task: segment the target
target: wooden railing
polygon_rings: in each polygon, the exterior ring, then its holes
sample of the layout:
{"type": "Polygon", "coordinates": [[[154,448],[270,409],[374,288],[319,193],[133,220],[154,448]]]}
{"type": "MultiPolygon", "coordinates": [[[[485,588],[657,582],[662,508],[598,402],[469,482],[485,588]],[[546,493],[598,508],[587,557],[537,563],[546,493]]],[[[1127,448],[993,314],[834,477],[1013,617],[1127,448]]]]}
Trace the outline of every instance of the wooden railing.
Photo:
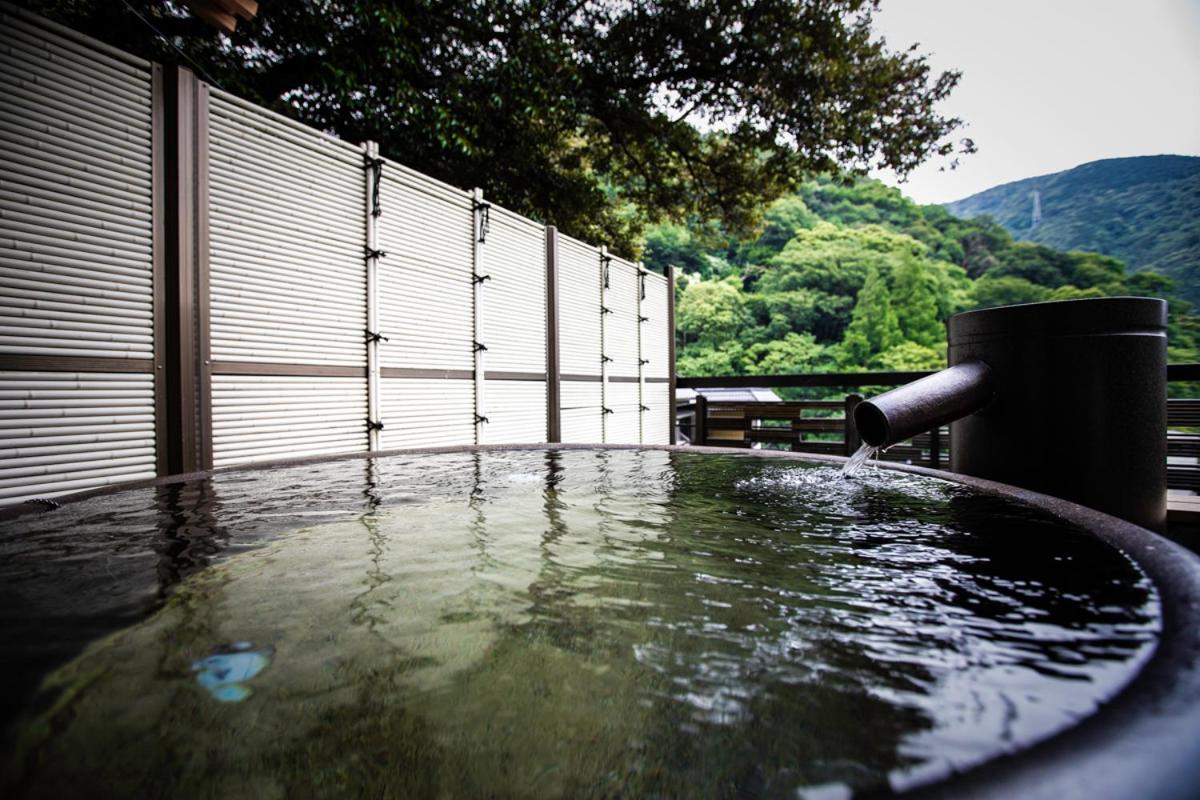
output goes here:
{"type": "MultiPolygon", "coordinates": [[[[718,402],[697,394],[694,404],[679,406],[677,415],[681,440],[700,445],[748,448],[757,447],[850,456],[861,444],[853,424],[853,408],[863,397],[851,391],[835,399],[770,402],[718,402]]],[[[782,376],[732,376],[677,379],[679,388],[826,388],[843,392],[862,387],[886,389],[924,377],[932,372],[868,372],[859,373],[828,373],[782,376]]],[[[1200,493],[1200,399],[1169,399],[1168,404],[1168,488],[1200,493]]],[[[894,446],[880,456],[885,459],[944,469],[949,465],[949,431],[944,427],[894,446]]],[[[1169,383],[1200,382],[1200,364],[1178,364],[1168,366],[1169,383]]]]}
{"type": "MultiPolygon", "coordinates": [[[[853,423],[853,407],[863,399],[861,395],[853,394],[840,401],[732,402],[715,402],[698,395],[694,407],[682,410],[680,422],[682,438],[697,445],[749,448],[755,447],[837,455],[851,455],[861,444],[853,423]]],[[[949,431],[944,427],[893,446],[880,456],[885,459],[940,468],[949,464],[949,431]]]]}
{"type": "Polygon", "coordinates": [[[1184,490],[1200,493],[1200,399],[1170,399],[1168,403],[1168,427],[1167,444],[1168,466],[1168,488],[1184,490]]]}

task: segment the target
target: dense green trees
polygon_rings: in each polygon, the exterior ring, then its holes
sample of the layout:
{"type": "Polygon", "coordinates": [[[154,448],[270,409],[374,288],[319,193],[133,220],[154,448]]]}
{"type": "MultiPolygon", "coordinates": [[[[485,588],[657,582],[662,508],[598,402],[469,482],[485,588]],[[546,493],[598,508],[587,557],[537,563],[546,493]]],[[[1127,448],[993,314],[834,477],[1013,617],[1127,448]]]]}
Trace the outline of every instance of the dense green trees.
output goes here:
{"type": "Polygon", "coordinates": [[[939,298],[945,297],[946,306],[950,303],[949,297],[942,292],[931,270],[927,270],[916,257],[905,258],[894,276],[894,304],[900,311],[898,320],[904,340],[926,347],[935,347],[944,341],[944,327],[939,317],[939,298]]]}
{"type": "Polygon", "coordinates": [[[904,341],[898,318],[892,303],[891,294],[886,281],[875,268],[871,268],[858,294],[851,321],[846,331],[841,347],[844,360],[852,364],[868,362],[872,356],[890,349],[904,341]]]}
{"type": "Polygon", "coordinates": [[[690,340],[698,344],[713,346],[737,337],[746,324],[745,299],[736,280],[732,278],[700,282],[691,287],[679,301],[676,314],[677,324],[684,333],[685,343],[690,340]]]}
{"type": "Polygon", "coordinates": [[[314,0],[260,3],[258,15],[228,38],[188,15],[185,4],[166,0],[22,0],[23,4],[128,51],[168,63],[186,58],[231,91],[352,141],[376,140],[384,153],[416,169],[462,187],[478,186],[507,208],[556,224],[566,233],[627,251],[645,222],[695,215],[746,230],[756,224],[764,201],[783,195],[806,174],[885,167],[905,172],[933,155],[970,151],[971,143],[950,137],[959,123],[935,110],[959,80],[956,72],[938,74],[906,41],[891,50],[870,28],[878,0],[660,0],[654,3],[601,0],[480,1],[314,0]]]}
{"type": "Polygon", "coordinates": [[[1126,273],[1121,261],[1093,253],[1061,252],[1042,245],[1018,241],[987,219],[963,221],[934,206],[920,207],[879,182],[817,180],[804,183],[797,193],[776,201],[766,212],[761,235],[741,242],[713,223],[653,228],[649,233],[646,260],[654,268],[672,264],[690,276],[679,296],[680,374],[780,374],[819,370],[914,370],[940,367],[945,361],[945,319],[958,311],[1017,303],[1134,294],[1164,297],[1171,303],[1171,360],[1196,360],[1200,319],[1190,313],[1190,305],[1174,296],[1172,280],[1152,272],[1126,273]]]}

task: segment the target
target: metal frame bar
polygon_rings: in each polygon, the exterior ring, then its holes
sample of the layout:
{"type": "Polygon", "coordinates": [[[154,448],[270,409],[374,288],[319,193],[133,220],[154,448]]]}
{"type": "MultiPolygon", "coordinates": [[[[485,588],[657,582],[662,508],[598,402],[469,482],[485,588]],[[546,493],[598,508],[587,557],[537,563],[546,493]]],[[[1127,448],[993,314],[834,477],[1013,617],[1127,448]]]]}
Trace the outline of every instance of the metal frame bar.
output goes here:
{"type": "Polygon", "coordinates": [[[635,308],[637,337],[638,369],[637,381],[638,385],[638,409],[639,431],[638,440],[640,444],[646,440],[645,429],[645,386],[646,382],[645,367],[647,361],[643,346],[642,302],[646,276],[643,262],[636,262],[637,274],[634,286],[635,294],[635,308]]]}
{"type": "Polygon", "coordinates": [[[195,85],[194,125],[195,147],[194,155],[195,205],[195,278],[196,356],[196,458],[201,469],[211,469],[213,464],[212,377],[210,256],[211,252],[210,233],[211,229],[209,180],[210,172],[209,106],[210,88],[206,83],[196,80],[195,85]]]}
{"type": "Polygon", "coordinates": [[[492,381],[517,381],[544,382],[548,379],[545,373],[537,372],[505,371],[487,371],[485,374],[487,380],[492,381]]]}
{"type": "Polygon", "coordinates": [[[473,288],[473,316],[474,366],[473,375],[475,383],[475,414],[474,427],[476,444],[481,443],[481,426],[486,421],[485,388],[486,378],[483,342],[483,305],[484,293],[483,289],[484,247],[486,237],[483,228],[484,199],[482,189],[476,188],[472,194],[473,211],[472,216],[473,266],[472,270],[473,288]]]}
{"type": "MultiPolygon", "coordinates": [[[[366,323],[367,331],[379,334],[378,259],[377,253],[378,241],[378,218],[375,214],[372,169],[364,169],[365,215],[366,323]]],[[[379,341],[373,337],[364,337],[366,352],[368,439],[368,451],[380,450],[380,376],[379,341]]],[[[379,157],[379,148],[375,142],[367,141],[362,145],[367,163],[379,157]]]]}
{"type": "Polygon", "coordinates": [[[151,67],[151,165],[152,239],[153,349],[154,395],[156,474],[161,477],[171,473],[169,454],[172,448],[169,420],[169,378],[165,367],[168,359],[167,322],[168,317],[165,260],[166,241],[165,188],[165,150],[167,146],[164,136],[165,115],[164,76],[162,64],[154,63],[151,67]]]}
{"type": "Polygon", "coordinates": [[[475,374],[473,370],[440,369],[436,368],[411,368],[381,367],[381,378],[420,379],[465,380],[474,380],[475,374]]]}
{"type": "Polygon", "coordinates": [[[561,443],[561,384],[559,342],[559,257],[557,228],[551,224],[545,227],[546,309],[546,349],[547,361],[545,378],[547,387],[547,418],[546,441],[550,443],[561,443]]]}
{"type": "MultiPolygon", "coordinates": [[[[474,380],[475,374],[473,370],[464,370],[429,368],[414,368],[382,367],[380,371],[383,378],[422,379],[474,380]]],[[[491,381],[519,381],[542,382],[547,380],[546,374],[539,372],[495,371],[485,371],[485,379],[491,381]]]]}
{"type": "Polygon", "coordinates": [[[26,371],[112,373],[155,373],[155,361],[151,359],[137,358],[115,358],[99,357],[20,355],[0,354],[0,371],[26,371]]]}
{"type": "Polygon", "coordinates": [[[669,415],[669,443],[675,445],[677,439],[676,424],[677,417],[676,398],[677,383],[676,364],[675,289],[675,270],[674,266],[667,266],[665,274],[667,279],[668,361],[668,380],[669,386],[668,407],[667,411],[669,415]]]}
{"type": "Polygon", "coordinates": [[[218,361],[211,364],[211,374],[222,375],[272,376],[323,377],[367,377],[367,367],[289,363],[218,361]]]}
{"type": "Polygon", "coordinates": [[[167,470],[173,474],[204,469],[199,451],[197,395],[199,390],[198,351],[195,320],[196,284],[196,100],[198,81],[188,69],[174,66],[166,68],[163,84],[164,123],[163,128],[164,179],[163,183],[164,265],[167,417],[167,470]]]}
{"type": "Polygon", "coordinates": [[[610,264],[610,257],[605,246],[600,246],[599,251],[599,263],[600,301],[601,310],[600,317],[601,360],[600,369],[601,395],[601,443],[608,443],[608,408],[609,396],[608,385],[610,380],[608,367],[609,359],[606,349],[607,313],[604,312],[608,307],[609,282],[606,278],[610,264]]]}

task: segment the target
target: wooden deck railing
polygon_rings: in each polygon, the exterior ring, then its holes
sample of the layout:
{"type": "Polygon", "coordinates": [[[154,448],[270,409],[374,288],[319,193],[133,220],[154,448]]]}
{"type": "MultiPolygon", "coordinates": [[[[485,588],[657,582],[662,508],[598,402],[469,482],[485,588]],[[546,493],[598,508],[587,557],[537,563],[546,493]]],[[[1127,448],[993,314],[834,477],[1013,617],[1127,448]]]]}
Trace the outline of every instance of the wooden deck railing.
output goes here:
{"type": "MultiPolygon", "coordinates": [[[[851,394],[841,401],[735,402],[710,401],[700,394],[693,408],[682,410],[680,422],[682,438],[698,445],[750,448],[755,447],[837,455],[851,455],[861,444],[853,424],[853,407],[863,399],[861,395],[851,394]]],[[[944,427],[893,446],[880,456],[885,459],[941,468],[949,464],[949,431],[944,427]]]]}
{"type": "MultiPolygon", "coordinates": [[[[761,447],[813,453],[851,455],[861,444],[853,424],[853,409],[863,396],[850,390],[861,387],[886,388],[907,383],[933,373],[929,372],[868,372],[859,373],[828,373],[782,376],[738,376],[678,378],[679,388],[827,388],[846,393],[839,399],[768,402],[741,402],[713,401],[699,394],[692,405],[678,407],[678,417],[681,439],[699,445],[746,448],[761,447]]],[[[1168,488],[1200,493],[1200,399],[1169,399],[1168,404],[1168,488]]],[[[949,431],[944,427],[895,446],[880,456],[885,459],[938,468],[949,466],[949,431]]],[[[1200,382],[1200,364],[1169,365],[1168,382],[1200,382]]]]}

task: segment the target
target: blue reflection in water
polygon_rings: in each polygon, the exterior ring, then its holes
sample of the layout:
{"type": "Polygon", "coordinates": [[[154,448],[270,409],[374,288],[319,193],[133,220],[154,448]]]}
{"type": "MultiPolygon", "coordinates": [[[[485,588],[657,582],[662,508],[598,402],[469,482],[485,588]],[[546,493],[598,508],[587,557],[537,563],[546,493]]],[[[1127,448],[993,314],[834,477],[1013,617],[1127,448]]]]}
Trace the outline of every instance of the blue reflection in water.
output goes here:
{"type": "Polygon", "coordinates": [[[192,670],[199,673],[196,681],[211,693],[214,698],[222,702],[239,702],[249,697],[253,692],[245,683],[255,677],[269,665],[275,649],[269,646],[255,650],[252,642],[240,641],[219,649],[217,653],[192,663],[192,670]]]}

